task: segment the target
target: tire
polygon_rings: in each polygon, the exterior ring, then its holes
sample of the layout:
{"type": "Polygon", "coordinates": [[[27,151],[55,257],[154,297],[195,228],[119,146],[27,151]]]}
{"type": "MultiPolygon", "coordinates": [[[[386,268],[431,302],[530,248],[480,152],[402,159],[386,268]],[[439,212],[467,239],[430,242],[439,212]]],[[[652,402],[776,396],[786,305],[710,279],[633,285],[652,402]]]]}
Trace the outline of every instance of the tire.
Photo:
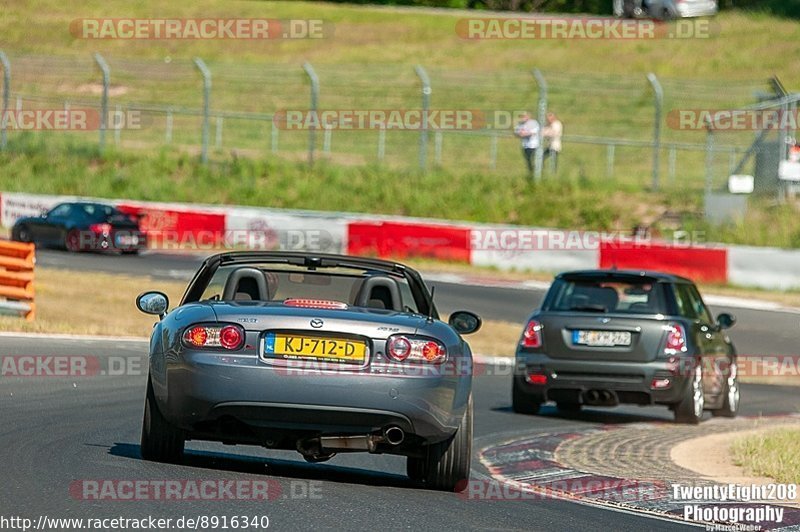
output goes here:
{"type": "Polygon", "coordinates": [[[80,231],[76,229],[72,229],[65,234],[63,246],[68,252],[81,252],[80,231]]]}
{"type": "Polygon", "coordinates": [[[524,392],[515,380],[512,386],[512,408],[515,413],[530,415],[538,414],[543,401],[539,400],[537,396],[533,396],[524,392]]]}
{"type": "Polygon", "coordinates": [[[124,255],[137,255],[139,254],[139,250],[137,249],[132,249],[130,250],[125,250],[121,251],[121,254],[124,255]]]}
{"type": "Polygon", "coordinates": [[[740,389],[738,379],[738,368],[735,361],[731,361],[729,365],[729,374],[724,389],[724,395],[723,404],[721,408],[717,410],[712,410],[712,416],[721,417],[733,418],[737,416],[740,402],[740,389]]]}
{"type": "Polygon", "coordinates": [[[674,410],[675,421],[679,423],[692,424],[699,424],[703,415],[704,402],[702,376],[702,368],[699,362],[694,369],[691,381],[687,387],[683,399],[675,405],[674,410]]]}
{"type": "Polygon", "coordinates": [[[581,411],[582,405],[576,402],[568,402],[562,401],[557,403],[557,408],[561,411],[567,413],[578,413],[581,411]]]}
{"type": "Polygon", "coordinates": [[[27,243],[31,242],[31,237],[30,232],[27,226],[21,225],[13,228],[12,233],[12,240],[19,242],[27,243]]]}
{"type": "Polygon", "coordinates": [[[447,441],[425,447],[425,457],[407,457],[407,473],[410,479],[427,488],[443,491],[464,491],[468,486],[471,464],[473,429],[473,406],[471,396],[466,410],[455,435],[447,441]]]}
{"type": "Polygon", "coordinates": [[[150,378],[148,377],[147,388],[140,446],[142,458],[149,461],[169,463],[177,463],[182,459],[185,443],[185,435],[165,419],[159,409],[156,401],[150,378]]]}

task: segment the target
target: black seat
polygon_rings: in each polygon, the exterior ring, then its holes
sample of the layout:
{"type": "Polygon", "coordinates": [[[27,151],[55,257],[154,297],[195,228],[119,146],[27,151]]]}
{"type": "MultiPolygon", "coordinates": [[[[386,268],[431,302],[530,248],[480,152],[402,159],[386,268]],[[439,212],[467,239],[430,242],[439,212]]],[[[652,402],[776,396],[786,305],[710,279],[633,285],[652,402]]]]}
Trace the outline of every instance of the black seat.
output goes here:
{"type": "Polygon", "coordinates": [[[271,295],[267,281],[263,272],[255,268],[239,268],[231,273],[226,281],[222,296],[222,300],[271,300],[271,295]]]}
{"type": "Polygon", "coordinates": [[[571,297],[571,307],[592,306],[596,305],[604,307],[606,312],[610,312],[616,309],[619,299],[617,292],[614,288],[610,287],[591,286],[587,285],[581,286],[580,285],[575,287],[574,291],[571,297]]]}
{"type": "Polygon", "coordinates": [[[355,306],[402,311],[402,301],[399,286],[396,280],[388,276],[382,275],[374,275],[365,278],[361,283],[357,294],[354,299],[355,306]]]}

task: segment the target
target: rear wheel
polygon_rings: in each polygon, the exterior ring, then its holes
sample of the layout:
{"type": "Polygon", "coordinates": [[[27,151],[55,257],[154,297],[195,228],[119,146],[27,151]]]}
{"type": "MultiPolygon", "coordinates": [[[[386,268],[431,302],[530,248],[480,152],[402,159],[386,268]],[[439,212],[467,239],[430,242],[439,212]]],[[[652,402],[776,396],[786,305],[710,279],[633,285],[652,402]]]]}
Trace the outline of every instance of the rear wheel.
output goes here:
{"type": "Polygon", "coordinates": [[[445,491],[462,491],[467,488],[470,471],[473,430],[473,413],[472,398],[469,402],[456,434],[450,439],[444,442],[427,446],[422,457],[407,457],[407,473],[410,478],[428,488],[445,491]]]}
{"type": "Polygon", "coordinates": [[[12,233],[12,240],[26,243],[31,242],[31,236],[28,227],[24,225],[22,225],[13,228],[12,233]]]}
{"type": "Polygon", "coordinates": [[[687,387],[683,399],[675,405],[674,410],[675,420],[680,423],[697,424],[701,421],[704,407],[704,396],[701,364],[698,363],[694,369],[691,381],[687,387]]]}
{"type": "Polygon", "coordinates": [[[520,385],[514,380],[512,387],[512,407],[514,412],[522,414],[534,415],[538,413],[543,402],[538,396],[525,393],[520,387],[520,385]]]}
{"type": "Polygon", "coordinates": [[[150,378],[148,378],[146,397],[141,438],[141,455],[145,460],[169,463],[179,462],[183,455],[185,440],[184,433],[172,425],[164,418],[159,409],[156,401],[150,378]]]}
{"type": "Polygon", "coordinates": [[[738,368],[734,360],[729,365],[729,372],[723,392],[724,394],[723,404],[721,408],[717,410],[712,410],[712,416],[733,418],[737,416],[740,399],[740,392],[738,380],[738,368]]]}
{"type": "Polygon", "coordinates": [[[81,244],[80,240],[81,238],[80,231],[76,229],[72,229],[67,232],[64,238],[64,247],[67,251],[72,252],[77,252],[81,251],[81,244]]]}

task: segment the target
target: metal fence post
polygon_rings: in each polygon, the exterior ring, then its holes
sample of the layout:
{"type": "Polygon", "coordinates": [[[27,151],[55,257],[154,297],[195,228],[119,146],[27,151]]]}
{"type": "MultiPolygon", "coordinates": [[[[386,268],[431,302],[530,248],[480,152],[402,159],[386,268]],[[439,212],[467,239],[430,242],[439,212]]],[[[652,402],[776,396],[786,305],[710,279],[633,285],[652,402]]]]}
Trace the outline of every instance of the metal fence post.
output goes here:
{"type": "Polygon", "coordinates": [[[540,181],[542,177],[543,161],[543,154],[542,131],[546,118],[548,99],[548,86],[546,80],[538,68],[533,70],[533,75],[537,83],[539,92],[538,102],[537,119],[539,123],[539,147],[535,150],[534,171],[534,178],[536,182],[540,181]]]}
{"type": "Polygon", "coordinates": [[[607,151],[606,172],[608,178],[612,178],[614,173],[615,153],[615,145],[610,143],[607,147],[607,151]]]}
{"type": "Polygon", "coordinates": [[[275,124],[275,120],[274,115],[271,121],[271,152],[274,154],[278,152],[279,146],[279,131],[277,125],[275,124]]]}
{"type": "Polygon", "coordinates": [[[10,63],[5,53],[0,50],[0,62],[3,68],[3,84],[2,107],[2,119],[0,119],[0,149],[5,150],[7,145],[7,125],[10,93],[11,73],[10,63]]]}
{"type": "Polygon", "coordinates": [[[661,125],[663,102],[663,89],[658,79],[654,73],[648,73],[647,78],[654,91],[655,99],[654,103],[655,111],[653,141],[653,158],[652,181],[652,187],[654,191],[659,189],[660,164],[659,157],[660,153],[661,125]]]}
{"type": "Polygon", "coordinates": [[[422,104],[423,116],[422,125],[420,133],[419,156],[419,166],[421,170],[425,170],[427,163],[428,135],[428,119],[430,104],[430,96],[432,91],[429,77],[424,67],[420,65],[416,65],[414,69],[422,84],[422,104]]]}
{"type": "Polygon", "coordinates": [[[496,132],[494,132],[491,137],[490,146],[490,162],[489,164],[491,169],[496,169],[497,162],[498,146],[498,136],[496,132]]]}
{"type": "Polygon", "coordinates": [[[208,163],[208,154],[210,111],[211,74],[211,73],[202,59],[196,56],[193,61],[203,76],[203,115],[202,138],[202,144],[201,159],[203,163],[208,163]]]}
{"type": "Polygon", "coordinates": [[[309,128],[309,142],[308,153],[309,165],[313,165],[314,161],[314,155],[316,139],[316,128],[315,124],[318,119],[319,80],[319,79],[313,67],[310,63],[306,62],[303,65],[303,69],[308,76],[311,84],[310,99],[310,110],[313,115],[313,119],[309,128]]]}
{"type": "Polygon", "coordinates": [[[385,157],[386,137],[386,132],[385,125],[381,125],[380,129],[378,131],[378,137],[377,160],[382,163],[385,157]]]}
{"type": "Polygon", "coordinates": [[[166,111],[165,139],[166,144],[172,144],[173,132],[173,113],[171,108],[166,111]]]}
{"type": "Polygon", "coordinates": [[[436,131],[434,134],[434,144],[435,150],[434,148],[435,157],[434,157],[436,165],[441,165],[442,161],[442,154],[443,136],[441,131],[436,131]]]}
{"type": "Polygon", "coordinates": [[[110,81],[110,69],[106,61],[97,51],[94,55],[94,60],[102,72],[103,84],[101,99],[101,116],[99,132],[99,149],[101,153],[104,151],[105,143],[106,130],[108,126],[108,100],[110,81]]]}
{"type": "Polygon", "coordinates": [[[323,152],[326,156],[330,155],[331,148],[332,134],[332,128],[328,126],[324,126],[323,143],[323,152]]]}
{"type": "Polygon", "coordinates": [[[714,145],[713,126],[710,120],[707,123],[706,154],[706,158],[705,163],[706,167],[705,186],[705,190],[706,196],[710,194],[712,189],[714,157],[714,145]]]}

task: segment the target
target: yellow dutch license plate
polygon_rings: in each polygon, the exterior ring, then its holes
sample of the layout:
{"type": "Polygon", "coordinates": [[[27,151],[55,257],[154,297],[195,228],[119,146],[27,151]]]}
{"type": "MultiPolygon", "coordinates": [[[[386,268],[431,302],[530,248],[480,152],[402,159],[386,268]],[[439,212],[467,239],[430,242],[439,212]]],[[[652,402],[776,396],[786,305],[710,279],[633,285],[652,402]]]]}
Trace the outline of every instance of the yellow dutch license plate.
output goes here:
{"type": "Polygon", "coordinates": [[[289,359],[312,359],[322,361],[361,363],[365,362],[367,347],[363,341],[312,336],[292,335],[273,333],[267,333],[263,339],[263,352],[267,356],[289,359]]]}

